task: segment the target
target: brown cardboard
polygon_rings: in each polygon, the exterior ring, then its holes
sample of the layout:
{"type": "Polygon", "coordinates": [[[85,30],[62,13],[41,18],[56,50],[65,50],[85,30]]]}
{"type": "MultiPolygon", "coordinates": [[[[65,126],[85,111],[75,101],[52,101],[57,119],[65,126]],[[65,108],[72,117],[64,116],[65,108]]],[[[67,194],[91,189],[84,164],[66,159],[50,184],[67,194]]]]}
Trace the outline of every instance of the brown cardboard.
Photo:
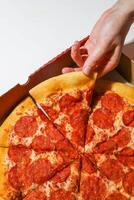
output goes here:
{"type": "Polygon", "coordinates": [[[120,74],[129,82],[133,84],[134,84],[134,61],[129,59],[128,57],[123,54],[122,54],[119,65],[117,69],[120,74]]]}

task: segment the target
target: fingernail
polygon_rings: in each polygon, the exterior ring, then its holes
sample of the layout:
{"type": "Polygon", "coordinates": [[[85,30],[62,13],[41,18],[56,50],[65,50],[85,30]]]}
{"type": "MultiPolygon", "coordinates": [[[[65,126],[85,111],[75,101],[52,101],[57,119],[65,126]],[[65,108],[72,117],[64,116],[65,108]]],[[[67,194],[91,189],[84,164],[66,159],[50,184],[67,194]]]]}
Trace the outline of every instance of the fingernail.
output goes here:
{"type": "Polygon", "coordinates": [[[75,41],[74,44],[74,45],[79,44],[79,41],[75,41]]]}
{"type": "Polygon", "coordinates": [[[66,73],[66,69],[63,68],[62,71],[62,73],[66,73]]]}
{"type": "Polygon", "coordinates": [[[90,70],[89,66],[84,66],[83,69],[84,74],[89,75],[90,71],[90,70]]]}

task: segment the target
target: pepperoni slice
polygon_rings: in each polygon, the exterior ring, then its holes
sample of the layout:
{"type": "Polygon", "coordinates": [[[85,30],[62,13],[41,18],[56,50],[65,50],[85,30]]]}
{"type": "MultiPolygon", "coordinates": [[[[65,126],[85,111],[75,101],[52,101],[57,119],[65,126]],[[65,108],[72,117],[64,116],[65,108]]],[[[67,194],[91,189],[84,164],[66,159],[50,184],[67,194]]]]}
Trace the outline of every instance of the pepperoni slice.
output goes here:
{"type": "Polygon", "coordinates": [[[73,146],[72,145],[68,140],[64,138],[62,141],[57,142],[56,146],[56,150],[60,151],[64,151],[73,150],[73,146]]]}
{"type": "Polygon", "coordinates": [[[38,160],[33,162],[29,167],[28,171],[30,172],[31,171],[33,177],[33,181],[36,183],[40,184],[44,182],[50,178],[53,174],[52,172],[53,170],[51,163],[46,159],[38,159],[38,160]]]}
{"type": "Polygon", "coordinates": [[[9,147],[8,154],[9,158],[16,163],[22,162],[26,164],[27,163],[30,161],[31,150],[24,146],[20,144],[18,145],[13,145],[9,147]]]}
{"type": "Polygon", "coordinates": [[[37,125],[36,118],[32,116],[24,116],[22,117],[17,121],[15,125],[14,130],[17,135],[21,137],[26,137],[33,136],[36,132],[38,126],[37,125]]]}
{"type": "Polygon", "coordinates": [[[96,110],[95,111],[93,114],[93,123],[100,128],[105,129],[109,129],[113,127],[114,117],[114,115],[109,111],[105,109],[100,109],[100,108],[96,110]]]}
{"type": "Polygon", "coordinates": [[[73,143],[79,146],[80,144],[80,146],[84,146],[85,135],[86,133],[86,128],[88,120],[89,112],[88,110],[80,109],[81,110],[77,110],[73,112],[71,119],[71,126],[73,127],[72,138],[73,143]]]}
{"type": "Polygon", "coordinates": [[[106,200],[128,200],[125,196],[120,193],[116,192],[113,193],[106,198],[106,200]]]}
{"type": "Polygon", "coordinates": [[[124,102],[122,98],[117,94],[115,93],[109,93],[105,94],[103,97],[102,95],[101,102],[102,106],[111,111],[111,112],[115,112],[116,113],[122,110],[124,106],[124,102]]]}
{"type": "Polygon", "coordinates": [[[31,178],[31,174],[27,174],[26,176],[25,172],[26,168],[22,166],[20,167],[15,166],[13,167],[12,167],[10,171],[8,173],[8,180],[11,186],[16,189],[18,190],[23,187],[25,188],[29,187],[32,183],[31,178]]]}
{"type": "Polygon", "coordinates": [[[119,146],[117,147],[123,147],[127,145],[130,141],[131,140],[131,136],[129,130],[126,128],[122,128],[117,134],[112,137],[112,141],[113,139],[117,145],[119,146]]]}
{"type": "Polygon", "coordinates": [[[123,123],[127,126],[134,127],[134,110],[130,110],[126,111],[123,115],[123,123]]]}
{"type": "Polygon", "coordinates": [[[126,156],[121,155],[117,156],[119,161],[126,166],[133,167],[134,167],[134,156],[126,156]]]}
{"type": "Polygon", "coordinates": [[[90,126],[87,127],[86,138],[86,144],[90,143],[92,140],[95,134],[95,133],[92,127],[90,126]]]}
{"type": "Polygon", "coordinates": [[[80,191],[84,200],[94,200],[101,199],[99,200],[105,199],[106,191],[106,187],[105,185],[100,178],[94,176],[90,176],[88,177],[81,182],[80,191]]]}
{"type": "Polygon", "coordinates": [[[57,200],[61,199],[66,200],[75,200],[77,199],[73,196],[74,195],[70,193],[72,192],[66,191],[61,189],[61,190],[56,191],[52,193],[50,198],[48,199],[51,200],[57,200]]]}
{"type": "Polygon", "coordinates": [[[19,166],[17,169],[17,174],[19,182],[21,185],[21,187],[26,189],[27,188],[31,186],[32,185],[32,181],[31,172],[29,173],[27,173],[27,166],[19,166]]]}
{"type": "Polygon", "coordinates": [[[107,141],[98,143],[93,149],[93,152],[96,153],[109,153],[116,149],[117,146],[115,142],[111,140],[109,140],[107,141]]]}
{"type": "Polygon", "coordinates": [[[127,147],[125,148],[116,155],[119,161],[126,166],[133,167],[134,167],[134,150],[129,147],[127,147]]]}
{"type": "Polygon", "coordinates": [[[96,165],[95,167],[94,163],[92,163],[85,155],[82,159],[82,171],[84,171],[90,174],[94,173],[96,170],[96,165]]]}
{"type": "Polygon", "coordinates": [[[68,108],[75,106],[75,104],[81,100],[81,96],[78,96],[78,98],[76,98],[68,94],[66,94],[60,98],[59,104],[61,111],[68,111],[68,108]]]}
{"type": "Polygon", "coordinates": [[[54,176],[52,180],[56,183],[61,183],[66,181],[69,176],[71,172],[70,166],[67,167],[60,172],[59,172],[54,176]]]}
{"type": "Polygon", "coordinates": [[[26,196],[23,200],[47,200],[47,199],[43,192],[42,192],[38,190],[35,190],[33,191],[26,196]]]}
{"type": "Polygon", "coordinates": [[[70,142],[66,139],[65,139],[61,141],[59,141],[56,145],[56,149],[63,158],[65,163],[70,163],[70,161],[76,159],[78,156],[78,152],[74,148],[71,143],[68,143],[70,142]]]}
{"type": "Polygon", "coordinates": [[[46,136],[47,134],[50,138],[51,139],[55,141],[56,142],[57,142],[63,139],[64,138],[62,134],[57,130],[51,122],[48,122],[45,130],[46,136]]]}
{"type": "Polygon", "coordinates": [[[113,159],[107,159],[107,160],[103,162],[100,166],[100,170],[104,176],[105,175],[108,179],[115,181],[115,182],[119,182],[124,176],[124,174],[123,169],[121,165],[117,160],[113,159]]]}
{"type": "Polygon", "coordinates": [[[54,143],[51,142],[49,137],[45,137],[42,135],[38,135],[40,136],[36,136],[33,140],[31,146],[35,151],[40,152],[48,151],[52,151],[56,148],[55,147],[54,143]]]}
{"type": "Polygon", "coordinates": [[[56,167],[55,165],[55,169],[53,165],[46,159],[41,158],[35,161],[31,164],[28,167],[26,173],[31,175],[32,178],[34,183],[41,184],[48,180],[54,176],[56,172],[56,167]]]}
{"type": "Polygon", "coordinates": [[[12,167],[8,173],[8,180],[10,184],[13,188],[18,190],[18,188],[19,190],[21,185],[18,178],[17,170],[17,166],[13,166],[15,167],[12,167]]]}
{"type": "Polygon", "coordinates": [[[134,196],[134,170],[133,170],[129,172],[125,175],[123,182],[123,185],[126,192],[133,196],[134,196]]]}
{"type": "Polygon", "coordinates": [[[127,145],[131,139],[131,136],[129,130],[125,128],[122,128],[117,134],[112,137],[107,141],[98,143],[94,148],[94,150],[93,148],[94,153],[109,153],[116,149],[118,147],[123,147],[127,145]]]}

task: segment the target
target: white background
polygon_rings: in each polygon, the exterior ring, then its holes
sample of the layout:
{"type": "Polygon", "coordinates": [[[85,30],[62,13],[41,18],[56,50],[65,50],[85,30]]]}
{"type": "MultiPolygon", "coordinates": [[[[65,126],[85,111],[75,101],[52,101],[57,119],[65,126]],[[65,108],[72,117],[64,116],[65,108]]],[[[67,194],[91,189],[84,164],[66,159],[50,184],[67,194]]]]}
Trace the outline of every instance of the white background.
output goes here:
{"type": "MultiPolygon", "coordinates": [[[[111,6],[116,0],[0,0],[0,95],[18,83],[25,83],[28,76],[42,65],[70,46],[76,40],[81,39],[89,34],[93,26],[104,10],[111,6]]],[[[133,39],[134,33],[134,27],[130,29],[127,39],[128,42],[133,39]]]]}

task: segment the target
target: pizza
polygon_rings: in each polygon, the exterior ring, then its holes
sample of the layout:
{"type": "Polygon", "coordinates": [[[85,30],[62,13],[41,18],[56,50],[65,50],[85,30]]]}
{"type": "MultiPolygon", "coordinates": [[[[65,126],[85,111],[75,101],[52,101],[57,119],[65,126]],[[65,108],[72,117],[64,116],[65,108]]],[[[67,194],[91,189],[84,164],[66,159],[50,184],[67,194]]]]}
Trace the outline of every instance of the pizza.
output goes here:
{"type": "Polygon", "coordinates": [[[12,112],[3,123],[0,128],[0,200],[89,200],[134,200],[134,87],[120,83],[103,80],[96,81],[96,74],[93,74],[90,78],[85,76],[82,72],[73,72],[51,78],[41,83],[29,91],[29,96],[20,103],[12,112]]]}

